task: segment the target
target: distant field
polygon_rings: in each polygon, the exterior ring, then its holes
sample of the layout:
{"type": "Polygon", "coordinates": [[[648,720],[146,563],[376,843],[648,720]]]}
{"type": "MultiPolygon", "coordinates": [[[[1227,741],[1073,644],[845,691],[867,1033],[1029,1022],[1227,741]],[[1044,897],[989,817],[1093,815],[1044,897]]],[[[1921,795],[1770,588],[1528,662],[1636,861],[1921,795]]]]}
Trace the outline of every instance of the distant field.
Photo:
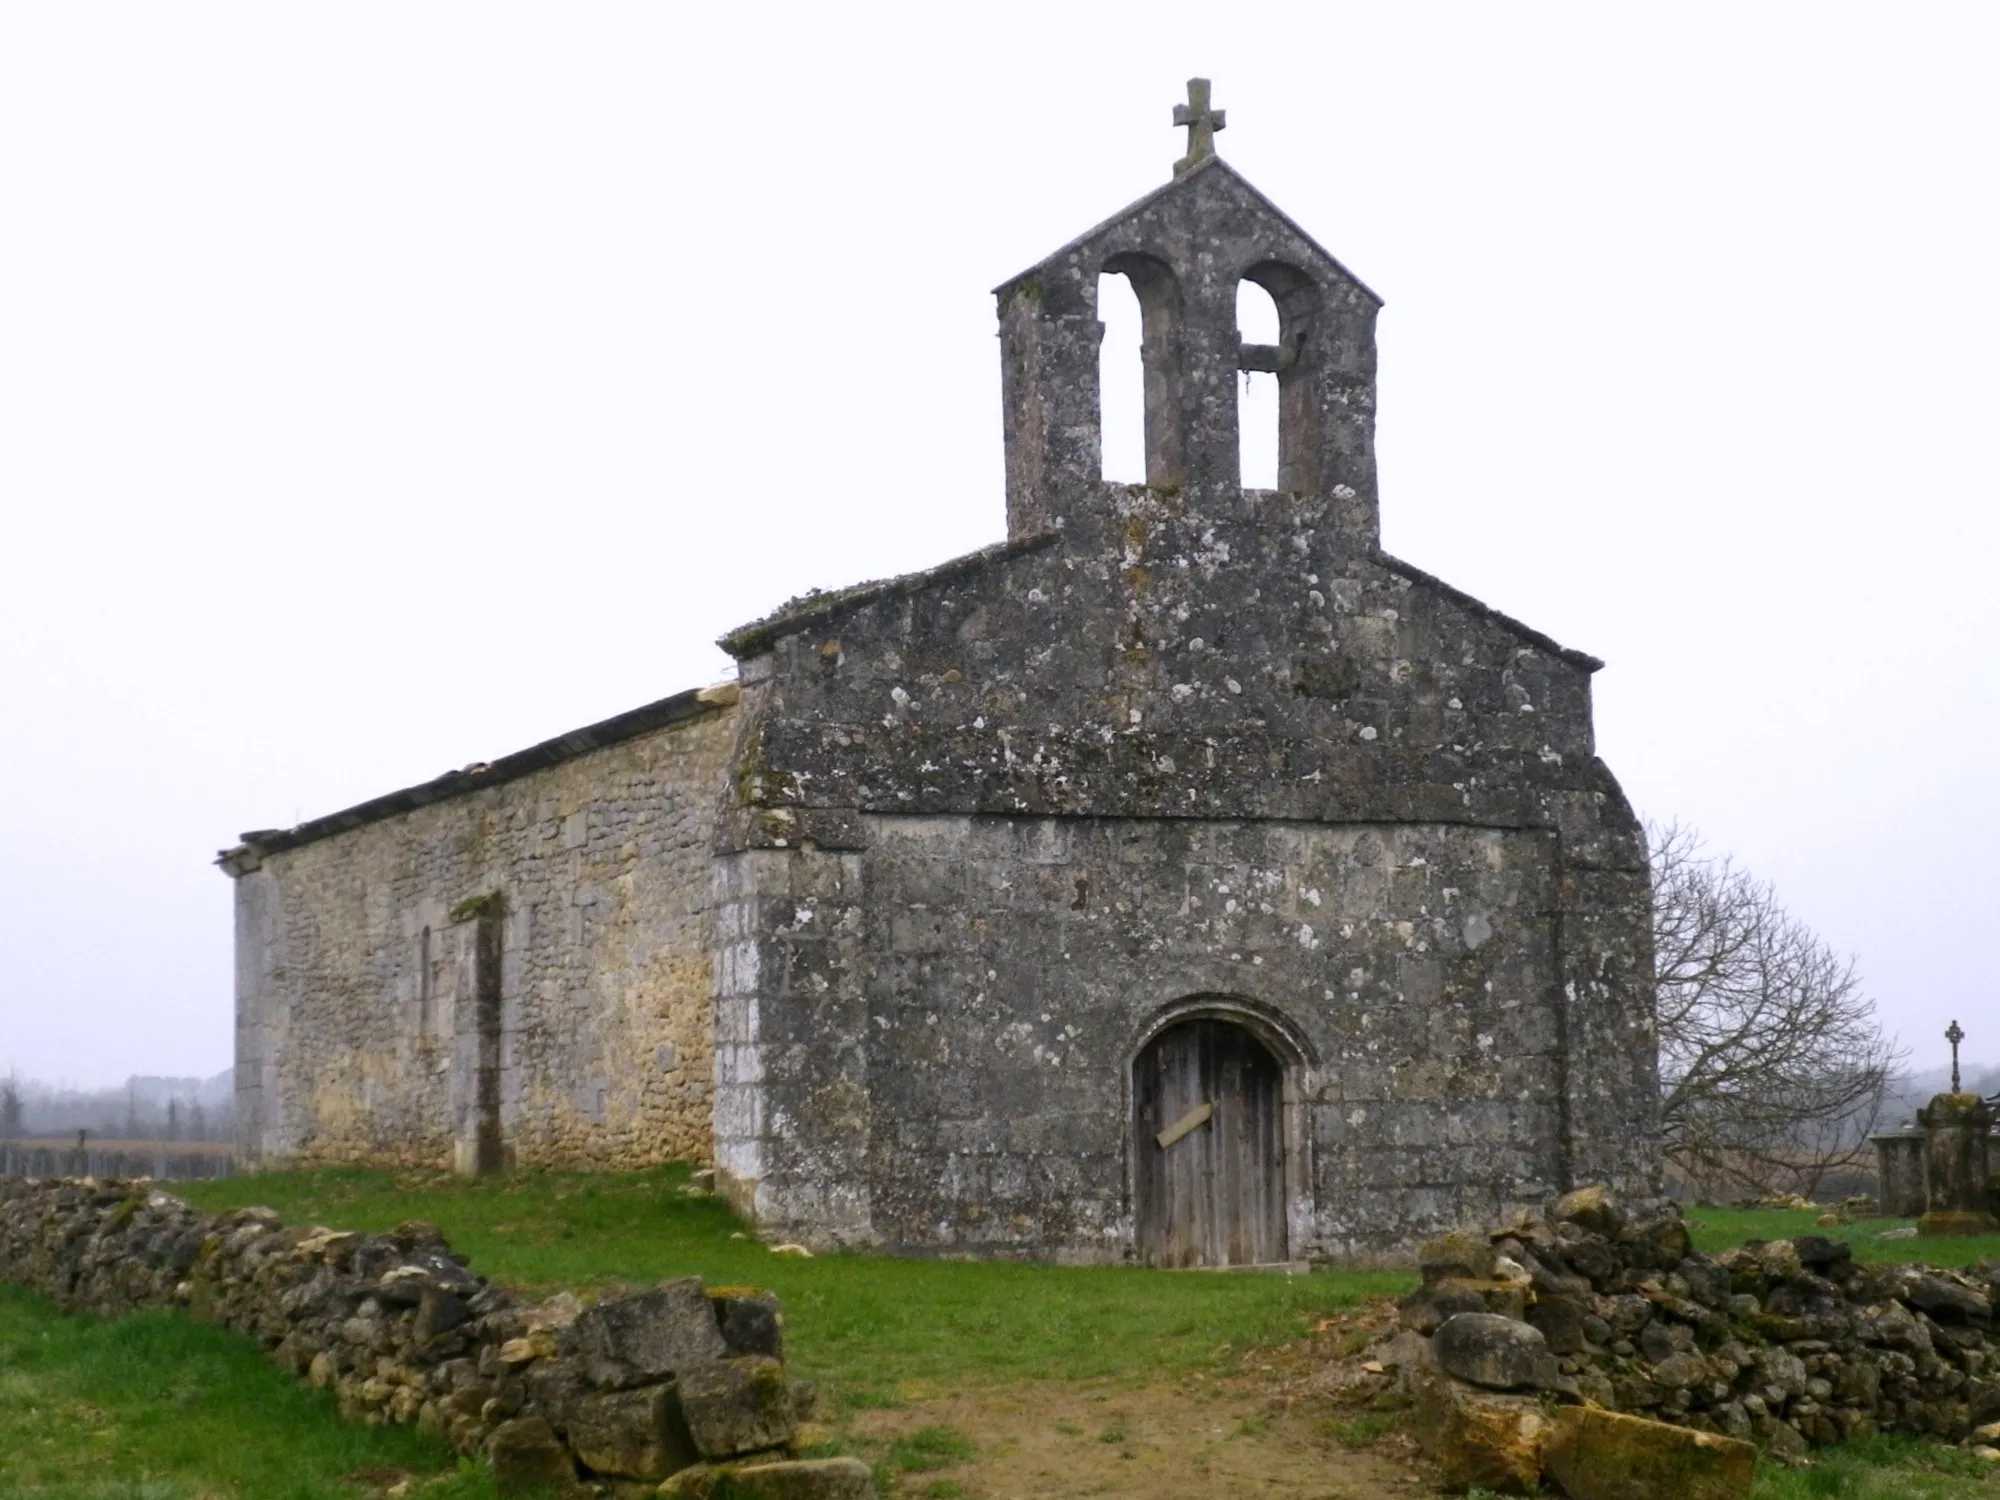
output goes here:
{"type": "Polygon", "coordinates": [[[1803,1235],[1817,1235],[1849,1242],[1857,1259],[1878,1262],[1921,1262],[1942,1266],[1962,1266],[1984,1260],[2000,1259],[2000,1235],[1954,1238],[1909,1238],[1886,1240],[1879,1237],[1884,1231],[1915,1226],[1915,1219],[1870,1219],[1842,1226],[1819,1228],[1817,1210],[1742,1210],[1696,1205],[1683,1210],[1697,1248],[1711,1254],[1751,1239],[1791,1238],[1803,1235]]]}
{"type": "Polygon", "coordinates": [[[225,1141],[161,1141],[90,1137],[84,1154],[79,1156],[73,1134],[66,1137],[0,1137],[0,1175],[42,1176],[57,1175],[90,1175],[102,1177],[154,1176],[173,1181],[226,1175],[231,1166],[232,1145],[225,1141]]]}
{"type": "MultiPolygon", "coordinates": [[[[228,1140],[205,1141],[184,1140],[162,1141],[139,1137],[129,1138],[102,1136],[93,1133],[86,1138],[89,1152],[119,1152],[136,1155],[157,1153],[172,1156],[232,1156],[234,1146],[228,1140]]],[[[75,1133],[46,1136],[0,1136],[0,1145],[42,1151],[75,1152],[75,1133]]]]}

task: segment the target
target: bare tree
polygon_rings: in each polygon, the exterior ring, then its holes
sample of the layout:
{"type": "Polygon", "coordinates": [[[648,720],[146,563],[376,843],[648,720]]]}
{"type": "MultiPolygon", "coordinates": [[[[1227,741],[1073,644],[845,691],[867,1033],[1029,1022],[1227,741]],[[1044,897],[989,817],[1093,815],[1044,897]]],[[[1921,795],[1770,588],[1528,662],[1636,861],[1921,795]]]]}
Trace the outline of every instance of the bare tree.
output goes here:
{"type": "Polygon", "coordinates": [[[24,1115],[24,1103],[15,1077],[11,1073],[4,1081],[0,1081],[0,1137],[9,1138],[17,1136],[21,1132],[24,1115]]]}
{"type": "Polygon", "coordinates": [[[1903,1056],[1883,1034],[1851,961],[1840,957],[1780,905],[1772,889],[1723,858],[1705,857],[1695,831],[1671,824],[1650,829],[1665,1154],[1672,1169],[1700,1190],[1795,1191],[1809,1197],[1832,1172],[1859,1161],[1880,1116],[1892,1074],[1903,1056]]]}

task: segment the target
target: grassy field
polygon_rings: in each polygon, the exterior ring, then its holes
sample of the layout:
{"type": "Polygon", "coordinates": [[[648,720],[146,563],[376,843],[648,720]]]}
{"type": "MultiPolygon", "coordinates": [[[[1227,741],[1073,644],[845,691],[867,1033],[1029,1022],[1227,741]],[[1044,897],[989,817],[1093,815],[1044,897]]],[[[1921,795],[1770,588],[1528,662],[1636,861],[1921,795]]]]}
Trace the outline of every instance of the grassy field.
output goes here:
{"type": "Polygon", "coordinates": [[[1858,1260],[1878,1262],[1919,1262],[1941,1266],[1961,1266],[1984,1260],[2000,1260],[2000,1235],[1954,1238],[1911,1238],[1884,1240],[1879,1237],[1884,1231],[1914,1226],[1915,1220],[1872,1219],[1835,1227],[1818,1227],[1816,1211],[1744,1210],[1695,1205],[1683,1211],[1696,1246],[1709,1254],[1752,1240],[1817,1235],[1849,1242],[1858,1260]]]}
{"type": "MultiPolygon", "coordinates": [[[[1294,1339],[1325,1317],[1370,1295],[1399,1293],[1415,1282],[1410,1274],[1374,1272],[1226,1276],[833,1255],[795,1260],[750,1239],[717,1199],[687,1195],[684,1168],[629,1174],[515,1174],[481,1180],[346,1169],[178,1184],[173,1189],[207,1210],[264,1203],[292,1221],[376,1231],[414,1217],[435,1222],[483,1272],[531,1293],[700,1274],[712,1283],[765,1285],[785,1297],[792,1364],[824,1384],[843,1443],[871,1458],[896,1497],[979,1496],[1007,1486],[1033,1453],[1105,1495],[1152,1493],[1116,1484],[1117,1473],[1147,1462],[1140,1434],[1151,1430],[1166,1474],[1194,1438],[1188,1423],[1233,1401],[1231,1424],[1197,1459],[1248,1462],[1246,1444],[1271,1449],[1267,1471],[1215,1492],[1308,1493],[1280,1475],[1341,1476],[1343,1495],[1369,1493],[1364,1474],[1402,1471],[1358,1442],[1321,1455],[1258,1414],[1254,1351],[1294,1339]]],[[[296,1386],[247,1341],[164,1312],[109,1323],[64,1317],[36,1296],[0,1287],[0,1494],[54,1500],[360,1500],[410,1476],[424,1500],[486,1500],[490,1479],[419,1433],[342,1424],[328,1395],[296,1386]]],[[[2000,1500],[2000,1474],[1955,1450],[1885,1438],[1821,1455],[1812,1469],[1764,1473],[1756,1500],[2000,1500]]],[[[1866,1258],[1962,1262],[2000,1253],[1995,1242],[1876,1241],[1881,1222],[1818,1232],[1812,1214],[1695,1209],[1688,1214],[1702,1248],[1811,1232],[1840,1233],[1866,1258]]]]}
{"type": "Polygon", "coordinates": [[[1789,1469],[1764,1466],[1751,1500],[1991,1500],[2000,1494],[2000,1469],[1962,1450],[1900,1438],[1876,1437],[1817,1452],[1811,1468],[1789,1469]]]}
{"type": "Polygon", "coordinates": [[[1233,1351],[1294,1338],[1319,1317],[1368,1295],[1403,1292],[1416,1284],[1413,1274],[1353,1271],[1305,1276],[1195,1274],[841,1255],[801,1259],[779,1256],[749,1237],[719,1199],[685,1196],[686,1168],[629,1174],[510,1174],[491,1178],[415,1177],[353,1169],[231,1178],[183,1186],[182,1196],[208,1210],[262,1203],[293,1221],[375,1231],[415,1217],[437,1224],[477,1269],[508,1285],[541,1291],[700,1274],[712,1284],[753,1284],[774,1290],[786,1301],[788,1356],[803,1374],[825,1382],[836,1406],[898,1400],[962,1380],[1142,1378],[1210,1362],[1233,1351]]]}
{"type": "Polygon", "coordinates": [[[351,1500],[405,1476],[437,1479],[424,1487],[425,1500],[491,1500],[491,1476],[479,1467],[460,1468],[446,1444],[408,1429],[372,1429],[340,1420],[331,1395],[293,1384],[251,1341],[170,1312],[147,1312],[114,1322],[66,1316],[38,1296],[0,1284],[0,1494],[60,1500],[351,1500]]]}

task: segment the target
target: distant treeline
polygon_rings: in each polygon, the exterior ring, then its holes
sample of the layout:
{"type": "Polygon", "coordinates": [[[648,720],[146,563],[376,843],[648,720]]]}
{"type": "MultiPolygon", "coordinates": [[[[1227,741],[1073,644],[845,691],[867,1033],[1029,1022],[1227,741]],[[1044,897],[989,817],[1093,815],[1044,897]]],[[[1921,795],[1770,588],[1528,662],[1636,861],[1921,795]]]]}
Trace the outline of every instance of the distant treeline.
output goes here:
{"type": "Polygon", "coordinates": [[[0,1080],[0,1139],[74,1139],[79,1130],[93,1139],[132,1142],[230,1142],[234,1137],[233,1069],[205,1079],[133,1076],[123,1085],[99,1089],[84,1089],[10,1076],[0,1080]]]}

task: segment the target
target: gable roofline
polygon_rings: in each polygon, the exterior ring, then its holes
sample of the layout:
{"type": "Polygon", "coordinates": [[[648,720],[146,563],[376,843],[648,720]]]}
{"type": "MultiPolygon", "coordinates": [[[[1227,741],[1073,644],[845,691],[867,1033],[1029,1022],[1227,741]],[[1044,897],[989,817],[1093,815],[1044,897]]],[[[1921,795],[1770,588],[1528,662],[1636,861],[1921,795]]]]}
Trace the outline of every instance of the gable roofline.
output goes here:
{"type": "Polygon", "coordinates": [[[924,570],[829,591],[816,591],[797,597],[762,618],[738,627],[718,639],[717,645],[738,659],[759,655],[785,637],[845,615],[861,607],[886,598],[906,597],[1015,557],[1039,551],[1061,539],[1061,531],[1046,531],[988,546],[924,570]]]}
{"type": "MultiPolygon", "coordinates": [[[[1012,558],[1039,551],[1061,539],[1061,531],[1049,531],[995,544],[927,569],[830,591],[808,593],[720,637],[716,644],[739,660],[761,654],[785,637],[830,622],[864,606],[892,597],[907,597],[1012,558]]],[[[1530,644],[1590,673],[1601,670],[1606,663],[1589,653],[1562,645],[1551,637],[1424,570],[1378,548],[1369,553],[1370,559],[1400,577],[1436,592],[1478,616],[1492,621],[1530,644]]]]}
{"type": "Polygon", "coordinates": [[[1503,627],[1538,648],[1590,673],[1594,673],[1606,666],[1604,661],[1590,654],[1564,646],[1545,634],[1431,574],[1377,548],[1371,555],[1373,561],[1410,581],[1440,593],[1458,605],[1503,627]]]}
{"type": "MultiPolygon", "coordinates": [[[[726,711],[739,700],[736,683],[729,682],[688,690],[552,738],[489,763],[478,763],[282,830],[255,830],[242,834],[238,845],[219,852],[215,863],[233,877],[257,869],[265,856],[297,848],[422,807],[516,780],[600,749],[726,711]]],[[[739,659],[760,654],[781,639],[887,598],[906,597],[1004,561],[1041,550],[1059,541],[1062,533],[1053,531],[990,546],[928,569],[824,593],[808,594],[722,637],[717,643],[739,659]]],[[[1417,567],[1378,549],[1371,560],[1413,583],[1432,590],[1570,664],[1592,674],[1606,665],[1601,659],[1558,643],[1552,638],[1417,567]]]]}
{"type": "Polygon", "coordinates": [[[1260,205],[1309,246],[1380,307],[1385,300],[1354,273],[1346,265],[1238,171],[1219,157],[1211,157],[1184,174],[1151,190],[1032,265],[993,288],[993,294],[999,296],[1046,269],[1052,263],[1131,216],[1209,172],[1223,172],[1255,198],[1260,205]]]}
{"type": "Polygon", "coordinates": [[[739,689],[733,681],[688,690],[564,734],[488,763],[479,763],[282,830],[256,830],[242,834],[238,846],[219,852],[215,863],[233,877],[256,869],[264,856],[302,846],[425,806],[509,782],[600,749],[725,711],[738,701],[739,689]]]}

